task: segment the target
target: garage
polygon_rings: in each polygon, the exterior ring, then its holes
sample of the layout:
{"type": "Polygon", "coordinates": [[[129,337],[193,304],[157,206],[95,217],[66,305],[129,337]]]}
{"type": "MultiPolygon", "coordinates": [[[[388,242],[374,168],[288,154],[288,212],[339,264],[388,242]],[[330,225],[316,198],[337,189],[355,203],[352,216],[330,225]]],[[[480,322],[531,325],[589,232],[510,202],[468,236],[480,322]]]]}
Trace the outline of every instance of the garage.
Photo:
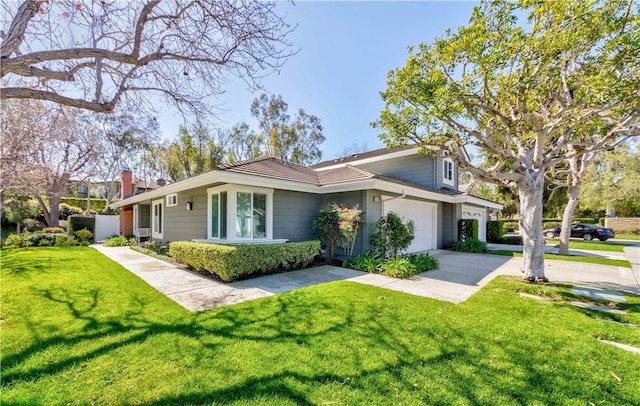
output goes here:
{"type": "Polygon", "coordinates": [[[405,198],[400,199],[387,197],[383,202],[383,211],[385,215],[390,212],[394,212],[404,219],[402,221],[412,220],[415,225],[415,237],[407,252],[416,252],[437,249],[437,223],[436,218],[437,207],[436,203],[405,199],[405,198]]]}
{"type": "Polygon", "coordinates": [[[474,219],[478,220],[478,238],[483,241],[486,241],[486,209],[467,205],[462,205],[462,219],[474,219]]]}

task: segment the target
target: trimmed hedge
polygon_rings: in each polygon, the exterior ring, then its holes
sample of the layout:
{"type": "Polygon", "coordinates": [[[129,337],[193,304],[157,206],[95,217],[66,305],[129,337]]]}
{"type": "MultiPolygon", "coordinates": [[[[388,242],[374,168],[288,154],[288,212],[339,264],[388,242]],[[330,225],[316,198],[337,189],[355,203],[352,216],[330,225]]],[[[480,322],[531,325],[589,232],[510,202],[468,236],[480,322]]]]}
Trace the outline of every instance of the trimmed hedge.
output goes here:
{"type": "Polygon", "coordinates": [[[273,244],[252,244],[230,245],[214,244],[185,241],[179,241],[170,243],[169,255],[178,261],[198,271],[206,271],[216,275],[225,282],[230,282],[246,276],[257,274],[265,274],[302,268],[310,264],[320,252],[320,241],[310,241],[273,244]]]}
{"type": "Polygon", "coordinates": [[[458,241],[465,241],[471,239],[478,239],[478,231],[479,223],[477,219],[460,219],[458,222],[458,241]]]}
{"type": "MultiPolygon", "coordinates": [[[[62,197],[59,202],[71,206],[85,210],[87,209],[87,198],[62,197]]],[[[100,211],[105,209],[107,204],[106,199],[98,198],[91,198],[91,210],[100,211]]]]}
{"type": "Polygon", "coordinates": [[[73,215],[68,218],[68,233],[71,235],[75,235],[76,232],[81,230],[86,229],[92,233],[96,232],[95,231],[95,216],[73,215]]]}
{"type": "Polygon", "coordinates": [[[503,236],[505,232],[504,227],[505,220],[499,220],[495,221],[487,221],[487,241],[492,242],[496,241],[503,236]]]}

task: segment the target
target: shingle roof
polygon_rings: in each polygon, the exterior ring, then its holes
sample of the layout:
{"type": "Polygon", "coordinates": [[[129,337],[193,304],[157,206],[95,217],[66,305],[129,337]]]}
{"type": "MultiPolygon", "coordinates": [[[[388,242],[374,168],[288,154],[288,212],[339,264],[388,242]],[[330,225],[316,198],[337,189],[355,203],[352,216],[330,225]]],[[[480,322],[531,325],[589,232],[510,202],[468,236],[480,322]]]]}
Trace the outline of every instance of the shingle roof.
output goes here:
{"type": "Polygon", "coordinates": [[[221,170],[291,181],[299,182],[321,186],[328,185],[373,179],[377,179],[432,192],[452,196],[462,194],[461,192],[451,189],[437,190],[389,176],[369,171],[349,165],[322,171],[292,163],[286,163],[278,159],[270,157],[238,162],[230,164],[223,164],[218,166],[218,170],[221,170]]]}
{"type": "Polygon", "coordinates": [[[395,152],[402,151],[415,148],[415,145],[411,145],[405,147],[393,149],[387,148],[382,148],[366,152],[353,154],[348,156],[341,157],[328,160],[313,165],[310,167],[316,169],[334,165],[347,163],[360,160],[365,159],[381,156],[395,152]]]}

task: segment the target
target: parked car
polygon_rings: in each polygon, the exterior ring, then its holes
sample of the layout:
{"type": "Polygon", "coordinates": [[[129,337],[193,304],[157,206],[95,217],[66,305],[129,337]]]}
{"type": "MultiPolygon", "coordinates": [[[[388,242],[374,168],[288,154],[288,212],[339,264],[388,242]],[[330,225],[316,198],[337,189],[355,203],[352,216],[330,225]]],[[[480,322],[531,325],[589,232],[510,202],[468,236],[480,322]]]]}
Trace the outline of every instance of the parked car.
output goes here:
{"type": "MultiPolygon", "coordinates": [[[[571,232],[570,236],[573,238],[582,238],[585,240],[589,241],[595,238],[601,241],[605,241],[608,239],[616,237],[613,229],[602,227],[598,225],[581,223],[571,225],[571,232]]],[[[558,237],[560,235],[561,227],[556,227],[550,229],[544,230],[545,237],[550,238],[558,237]]]]}

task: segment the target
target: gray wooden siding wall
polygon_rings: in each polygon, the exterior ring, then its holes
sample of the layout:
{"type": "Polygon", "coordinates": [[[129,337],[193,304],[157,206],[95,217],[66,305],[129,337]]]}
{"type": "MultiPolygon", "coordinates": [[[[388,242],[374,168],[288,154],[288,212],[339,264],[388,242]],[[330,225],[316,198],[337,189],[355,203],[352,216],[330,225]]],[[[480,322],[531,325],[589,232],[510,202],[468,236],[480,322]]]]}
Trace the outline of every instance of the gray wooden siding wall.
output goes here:
{"type": "Polygon", "coordinates": [[[163,242],[179,241],[186,240],[198,239],[207,237],[207,186],[178,193],[178,199],[177,206],[171,207],[166,207],[166,196],[163,196],[164,208],[163,242]],[[192,202],[192,211],[186,211],[186,202],[192,202]]]}
{"type": "Polygon", "coordinates": [[[277,239],[280,238],[285,238],[291,241],[301,241],[310,240],[318,238],[316,233],[312,226],[312,222],[317,216],[320,208],[322,204],[320,196],[307,193],[279,190],[275,190],[273,198],[274,202],[273,219],[274,219],[273,230],[273,237],[277,239]]]}
{"type": "Polygon", "coordinates": [[[440,247],[446,246],[451,244],[457,241],[457,220],[455,216],[455,205],[450,203],[442,203],[442,209],[440,212],[440,224],[442,224],[442,229],[441,235],[442,241],[437,245],[440,247]]]}
{"type": "MultiPolygon", "coordinates": [[[[357,166],[370,171],[386,175],[427,187],[432,188],[436,187],[434,180],[435,166],[436,160],[431,157],[427,157],[420,155],[413,155],[390,160],[386,160],[357,166]]],[[[440,176],[442,176],[442,168],[440,168],[440,176]]]]}

